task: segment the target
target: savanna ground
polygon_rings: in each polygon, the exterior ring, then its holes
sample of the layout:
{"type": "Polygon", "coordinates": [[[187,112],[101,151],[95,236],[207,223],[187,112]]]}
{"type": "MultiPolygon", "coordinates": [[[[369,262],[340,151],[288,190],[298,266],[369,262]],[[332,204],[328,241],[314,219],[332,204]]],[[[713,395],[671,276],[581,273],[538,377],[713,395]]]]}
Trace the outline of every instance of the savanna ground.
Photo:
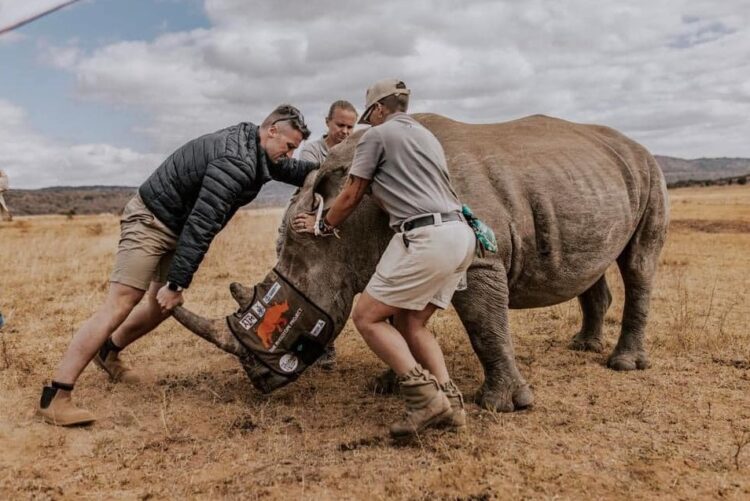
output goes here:
{"type": "MultiPolygon", "coordinates": [[[[667,498],[750,498],[750,303],[750,187],[684,188],[670,192],[673,221],[658,275],[648,332],[652,369],[620,374],[604,368],[607,355],[569,351],[566,344],[580,325],[577,301],[549,308],[511,313],[519,366],[535,390],[536,404],[531,411],[496,415],[469,404],[469,427],[465,433],[430,431],[408,445],[395,446],[386,437],[386,425],[403,410],[399,399],[370,394],[366,383],[383,368],[350,326],[338,339],[339,366],[330,374],[315,368],[296,383],[267,397],[256,393],[235,360],[170,321],[127,351],[130,362],[148,373],[147,384],[136,387],[112,384],[96,367],[88,368],[77,385],[77,399],[101,418],[89,428],[63,429],[43,424],[33,414],[42,384],[48,379],[75,329],[103,298],[119,230],[115,216],[21,218],[0,226],[0,308],[8,323],[0,335],[0,498],[244,498],[314,499],[667,498]]],[[[280,211],[247,211],[239,214],[214,244],[186,298],[190,307],[209,316],[220,317],[235,309],[226,285],[235,279],[252,285],[275,263],[273,247],[280,211]]],[[[454,312],[446,311],[432,321],[459,386],[469,395],[481,382],[481,370],[454,312]]],[[[606,337],[610,350],[618,334],[623,294],[616,268],[608,276],[615,300],[606,318],[606,337]]]]}

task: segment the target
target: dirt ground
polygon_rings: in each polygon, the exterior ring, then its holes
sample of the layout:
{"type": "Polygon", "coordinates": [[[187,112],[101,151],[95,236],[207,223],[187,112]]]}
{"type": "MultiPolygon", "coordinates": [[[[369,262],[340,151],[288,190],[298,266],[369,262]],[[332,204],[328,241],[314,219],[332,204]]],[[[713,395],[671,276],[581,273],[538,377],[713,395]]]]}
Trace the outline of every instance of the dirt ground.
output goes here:
{"type": "MultiPolygon", "coordinates": [[[[42,384],[46,382],[75,330],[103,298],[118,234],[117,218],[110,216],[20,218],[0,225],[0,308],[8,323],[0,333],[0,498],[85,499],[241,498],[246,499],[537,499],[750,498],[750,187],[746,186],[677,189],[671,192],[673,224],[661,262],[648,331],[652,369],[619,374],[604,367],[607,354],[571,352],[566,346],[580,323],[577,301],[543,309],[511,312],[519,367],[533,386],[537,405],[527,412],[494,414],[469,405],[469,427],[465,433],[427,432],[410,444],[395,446],[386,437],[386,425],[402,412],[400,400],[368,393],[367,383],[382,367],[350,325],[337,341],[339,365],[332,373],[314,368],[296,383],[266,397],[253,390],[237,361],[170,321],[128,349],[125,357],[146,374],[147,383],[136,387],[112,384],[96,367],[87,368],[76,389],[77,400],[101,418],[89,428],[61,429],[41,423],[34,415],[42,384]]],[[[249,211],[240,213],[215,242],[186,298],[193,309],[209,316],[221,317],[234,309],[226,286],[235,279],[250,284],[262,278],[274,262],[273,242],[280,211],[249,211]]],[[[458,385],[469,395],[478,387],[482,372],[455,314],[447,310],[432,321],[458,385]]],[[[618,336],[623,294],[616,268],[608,276],[615,300],[606,318],[606,337],[611,351],[618,336]]]]}

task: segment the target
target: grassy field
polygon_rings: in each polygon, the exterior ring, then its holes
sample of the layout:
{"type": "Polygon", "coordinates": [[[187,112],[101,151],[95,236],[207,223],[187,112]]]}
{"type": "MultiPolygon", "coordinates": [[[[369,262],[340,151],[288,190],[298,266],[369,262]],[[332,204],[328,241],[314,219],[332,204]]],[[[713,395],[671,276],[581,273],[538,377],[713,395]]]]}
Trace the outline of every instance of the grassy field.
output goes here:
{"type": "MultiPolygon", "coordinates": [[[[576,300],[546,309],[511,312],[519,367],[535,390],[536,406],[528,412],[496,415],[469,405],[469,427],[465,433],[429,432],[407,446],[394,446],[386,437],[386,426],[403,408],[398,398],[373,395],[365,388],[382,367],[350,326],[338,340],[339,366],[330,374],[315,368],[298,382],[267,397],[255,392],[236,361],[170,321],[128,349],[127,358],[147,375],[147,384],[136,387],[111,384],[99,369],[88,367],[77,387],[77,399],[101,418],[90,428],[62,429],[42,424],[33,414],[42,385],[47,381],[74,331],[103,298],[118,236],[117,218],[110,216],[20,218],[0,226],[0,308],[8,324],[0,333],[0,498],[77,499],[102,498],[382,499],[605,498],[750,498],[750,187],[742,186],[672,190],[672,226],[659,271],[648,332],[652,369],[620,374],[603,367],[607,354],[575,353],[565,347],[581,321],[576,300]]],[[[274,262],[273,244],[280,211],[240,212],[214,244],[187,296],[188,304],[205,315],[220,317],[235,309],[226,286],[235,279],[250,284],[262,278],[274,262]]],[[[454,377],[466,394],[480,384],[481,370],[455,314],[447,310],[432,320],[454,377]]],[[[604,325],[610,349],[618,336],[623,294],[616,269],[608,276],[615,300],[604,325]]]]}

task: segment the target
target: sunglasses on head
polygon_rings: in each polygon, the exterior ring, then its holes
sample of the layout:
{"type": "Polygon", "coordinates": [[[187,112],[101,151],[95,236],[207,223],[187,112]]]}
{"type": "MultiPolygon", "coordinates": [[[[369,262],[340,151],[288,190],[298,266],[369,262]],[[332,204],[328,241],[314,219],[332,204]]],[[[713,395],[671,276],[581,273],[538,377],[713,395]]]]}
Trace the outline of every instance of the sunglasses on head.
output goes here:
{"type": "Polygon", "coordinates": [[[289,105],[284,105],[277,108],[274,113],[277,117],[269,125],[273,126],[280,122],[288,121],[292,127],[300,132],[305,140],[310,136],[310,132],[306,125],[304,117],[300,111],[296,107],[289,105]]]}
{"type": "Polygon", "coordinates": [[[308,128],[306,126],[304,117],[300,111],[295,108],[291,107],[286,107],[279,110],[283,115],[273,121],[271,125],[284,121],[293,121],[300,130],[308,128]]]}

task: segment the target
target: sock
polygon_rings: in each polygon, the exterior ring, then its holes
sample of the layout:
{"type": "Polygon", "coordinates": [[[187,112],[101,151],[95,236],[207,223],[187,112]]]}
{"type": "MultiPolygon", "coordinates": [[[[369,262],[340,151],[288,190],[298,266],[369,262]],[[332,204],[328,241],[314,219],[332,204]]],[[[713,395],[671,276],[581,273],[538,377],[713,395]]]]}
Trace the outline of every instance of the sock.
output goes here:
{"type": "Polygon", "coordinates": [[[53,380],[49,386],[44,386],[43,389],[40,401],[40,407],[44,409],[48,408],[58,391],[59,390],[67,391],[71,391],[74,389],[74,385],[72,384],[61,383],[53,380]]]}
{"type": "Polygon", "coordinates": [[[52,380],[50,387],[60,390],[67,391],[73,391],[74,387],[74,384],[70,384],[62,383],[52,380]]]}
{"type": "Polygon", "coordinates": [[[113,341],[111,337],[109,337],[101,348],[100,347],[99,355],[102,360],[106,360],[110,352],[116,354],[120,352],[123,348],[117,346],[113,341]]]}

